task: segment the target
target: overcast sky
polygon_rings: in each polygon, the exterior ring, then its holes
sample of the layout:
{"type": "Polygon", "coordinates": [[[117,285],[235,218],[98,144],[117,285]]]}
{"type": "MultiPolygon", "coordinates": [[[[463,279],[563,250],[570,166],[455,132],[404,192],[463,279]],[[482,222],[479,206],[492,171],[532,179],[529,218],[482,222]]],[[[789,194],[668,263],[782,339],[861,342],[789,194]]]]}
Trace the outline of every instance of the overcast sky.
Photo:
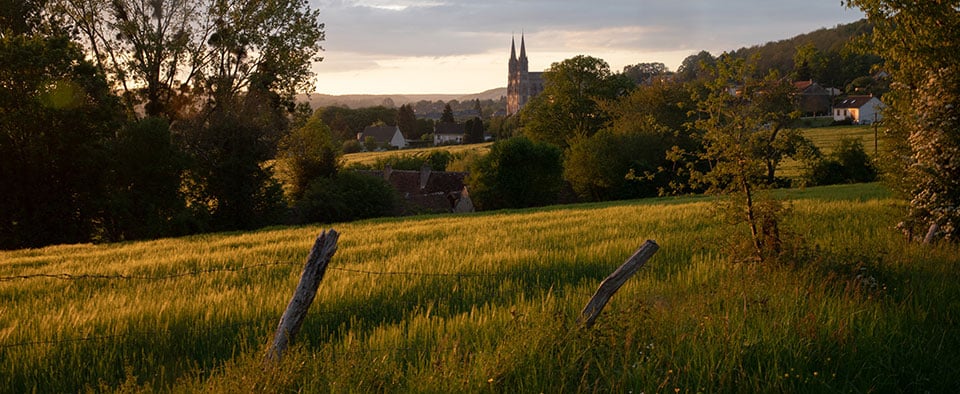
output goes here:
{"type": "Polygon", "coordinates": [[[716,55],[726,51],[788,38],[817,29],[860,20],[864,13],[844,8],[839,0],[534,0],[310,0],[311,7],[320,10],[322,22],[326,25],[324,60],[313,67],[317,77],[317,92],[328,94],[398,94],[441,93],[468,94],[505,86],[511,38],[516,37],[518,52],[521,33],[525,38],[530,71],[542,71],[553,63],[582,54],[604,59],[615,72],[627,65],[645,62],[661,62],[674,72],[684,58],[701,50],[707,50],[716,55]]]}

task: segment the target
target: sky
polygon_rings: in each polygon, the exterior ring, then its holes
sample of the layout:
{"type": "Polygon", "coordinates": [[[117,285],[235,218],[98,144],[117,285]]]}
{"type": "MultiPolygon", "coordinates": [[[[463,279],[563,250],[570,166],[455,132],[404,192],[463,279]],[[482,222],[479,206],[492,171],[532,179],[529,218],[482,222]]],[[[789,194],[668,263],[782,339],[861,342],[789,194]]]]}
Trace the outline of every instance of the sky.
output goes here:
{"type": "Polygon", "coordinates": [[[506,86],[511,40],[515,38],[518,52],[522,34],[525,41],[530,71],[543,71],[553,64],[580,54],[604,59],[614,72],[636,63],[661,62],[674,72],[683,59],[702,50],[718,55],[722,52],[789,38],[803,33],[856,21],[865,16],[860,10],[844,8],[838,0],[469,0],[309,0],[312,9],[319,9],[326,34],[322,61],[314,65],[318,94],[469,94],[506,86]]]}

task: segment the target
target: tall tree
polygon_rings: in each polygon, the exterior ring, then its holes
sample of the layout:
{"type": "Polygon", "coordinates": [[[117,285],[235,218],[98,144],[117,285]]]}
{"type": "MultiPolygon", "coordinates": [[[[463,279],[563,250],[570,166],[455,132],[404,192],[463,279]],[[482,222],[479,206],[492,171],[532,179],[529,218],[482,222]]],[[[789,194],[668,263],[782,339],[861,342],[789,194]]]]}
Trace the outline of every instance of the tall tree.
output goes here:
{"type": "Polygon", "coordinates": [[[571,139],[579,137],[588,137],[601,129],[607,120],[599,109],[599,101],[614,99],[625,95],[634,85],[621,74],[612,73],[607,63],[601,59],[580,55],[552,65],[544,74],[544,91],[528,102],[521,112],[524,134],[535,140],[548,142],[565,148],[571,139]]]}
{"type": "Polygon", "coordinates": [[[483,142],[484,138],[484,130],[483,121],[479,117],[475,117],[468,120],[465,124],[464,143],[478,143],[483,142]]]}
{"type": "Polygon", "coordinates": [[[103,202],[108,196],[104,169],[109,167],[109,144],[123,120],[118,101],[103,78],[85,58],[81,48],[63,36],[5,35],[0,38],[0,186],[3,197],[3,206],[0,210],[0,248],[17,248],[69,242],[89,242],[98,232],[97,224],[102,221],[103,202]]]}
{"type": "Polygon", "coordinates": [[[456,123],[451,106],[448,102],[444,107],[440,120],[441,123],[456,123]]]}
{"type": "Polygon", "coordinates": [[[409,139],[419,139],[420,136],[417,132],[417,122],[416,115],[413,108],[410,104],[401,105],[397,113],[397,118],[396,123],[404,136],[409,139]]]}
{"type": "Polygon", "coordinates": [[[847,0],[846,5],[862,9],[875,27],[872,39],[877,51],[886,61],[885,66],[893,81],[891,92],[882,98],[889,106],[884,113],[884,129],[890,151],[884,162],[891,164],[887,169],[894,186],[910,197],[910,217],[900,224],[906,231],[913,232],[928,227],[939,230],[947,240],[960,241],[960,179],[957,175],[960,164],[960,39],[960,0],[909,2],[885,0],[847,0]]]}
{"type": "Polygon", "coordinates": [[[323,24],[318,22],[318,12],[310,9],[306,0],[256,0],[241,2],[218,0],[51,0],[54,14],[67,16],[76,27],[101,70],[123,89],[129,108],[143,102],[146,115],[172,118],[191,107],[183,95],[200,93],[212,99],[236,94],[247,89],[258,78],[287,100],[298,91],[307,89],[310,84],[312,63],[319,60],[320,42],[324,39],[323,24]]]}

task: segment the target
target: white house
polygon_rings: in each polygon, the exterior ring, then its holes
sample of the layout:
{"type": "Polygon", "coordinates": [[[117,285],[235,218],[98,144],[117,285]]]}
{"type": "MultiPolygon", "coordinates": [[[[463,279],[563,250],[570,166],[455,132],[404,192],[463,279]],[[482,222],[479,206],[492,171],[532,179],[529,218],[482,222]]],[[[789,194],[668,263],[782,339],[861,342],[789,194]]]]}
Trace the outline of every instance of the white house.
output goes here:
{"type": "Polygon", "coordinates": [[[398,126],[367,126],[363,132],[357,134],[357,140],[363,144],[367,137],[372,137],[380,147],[389,145],[398,148],[405,148],[407,144],[406,140],[403,136],[398,126]]]}
{"type": "Polygon", "coordinates": [[[455,123],[444,123],[442,122],[435,125],[434,130],[434,145],[459,144],[463,143],[464,133],[465,135],[465,127],[463,124],[455,123]]]}
{"type": "Polygon", "coordinates": [[[871,95],[869,96],[849,96],[838,101],[833,108],[833,117],[835,121],[841,121],[847,119],[851,119],[854,124],[869,124],[882,119],[882,115],[881,111],[885,106],[879,99],[871,95]]]}

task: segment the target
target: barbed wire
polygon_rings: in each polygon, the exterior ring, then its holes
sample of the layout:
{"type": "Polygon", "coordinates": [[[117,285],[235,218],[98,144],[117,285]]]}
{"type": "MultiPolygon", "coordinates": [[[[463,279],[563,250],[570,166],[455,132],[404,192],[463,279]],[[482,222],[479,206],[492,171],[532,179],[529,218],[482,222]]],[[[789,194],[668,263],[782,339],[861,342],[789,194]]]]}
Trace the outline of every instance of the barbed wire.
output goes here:
{"type": "MultiPolygon", "coordinates": [[[[144,331],[139,331],[122,334],[98,335],[76,338],[53,340],[41,340],[4,344],[0,344],[0,349],[5,349],[30,346],[53,345],[58,345],[67,343],[92,342],[119,339],[140,336],[155,336],[167,332],[164,330],[146,330],[144,331]]],[[[262,322],[243,322],[241,323],[234,323],[211,327],[190,329],[189,333],[196,333],[238,328],[246,326],[251,326],[263,324],[262,322]]]]}
{"type": "MultiPolygon", "coordinates": [[[[272,266],[301,266],[297,263],[273,262],[239,267],[224,267],[162,275],[139,275],[117,274],[92,274],[44,273],[6,276],[0,276],[0,282],[6,282],[20,280],[40,279],[77,280],[134,280],[157,281],[192,276],[225,272],[237,272],[272,266]]],[[[500,273],[483,273],[479,272],[467,273],[450,273],[403,271],[378,271],[349,268],[338,266],[332,266],[327,269],[332,270],[370,275],[389,276],[451,277],[496,277],[503,275],[500,273]]]]}
{"type": "MultiPolygon", "coordinates": [[[[134,280],[157,281],[225,272],[236,272],[275,266],[302,266],[302,263],[279,262],[272,262],[238,267],[223,267],[155,276],[143,275],[111,274],[69,274],[65,273],[53,274],[47,273],[7,276],[0,276],[0,282],[20,280],[41,279],[41,278],[63,280],[134,280]]],[[[452,277],[456,278],[467,277],[500,277],[505,273],[484,273],[480,272],[466,273],[449,273],[405,271],[378,271],[349,268],[338,266],[328,266],[329,270],[368,275],[389,276],[434,277],[452,277]]],[[[5,349],[30,346],[55,345],[70,343],[112,340],[136,336],[163,334],[162,330],[154,330],[120,334],[104,335],[56,340],[43,340],[4,344],[0,344],[0,349],[5,349]]],[[[262,324],[262,322],[245,322],[206,328],[201,331],[208,331],[262,324]]]]}
{"type": "Polygon", "coordinates": [[[328,267],[329,270],[333,270],[371,275],[392,276],[415,276],[438,277],[498,277],[503,275],[499,273],[482,273],[478,272],[468,273],[449,273],[427,272],[401,271],[373,271],[340,267],[328,267]]]}
{"type": "Polygon", "coordinates": [[[223,267],[162,275],[138,275],[116,274],[94,274],[44,273],[8,276],[0,276],[0,282],[46,278],[48,279],[71,280],[103,279],[106,280],[140,280],[155,281],[199,275],[224,272],[236,272],[271,266],[284,266],[297,265],[293,263],[273,262],[237,267],[223,267]]]}

